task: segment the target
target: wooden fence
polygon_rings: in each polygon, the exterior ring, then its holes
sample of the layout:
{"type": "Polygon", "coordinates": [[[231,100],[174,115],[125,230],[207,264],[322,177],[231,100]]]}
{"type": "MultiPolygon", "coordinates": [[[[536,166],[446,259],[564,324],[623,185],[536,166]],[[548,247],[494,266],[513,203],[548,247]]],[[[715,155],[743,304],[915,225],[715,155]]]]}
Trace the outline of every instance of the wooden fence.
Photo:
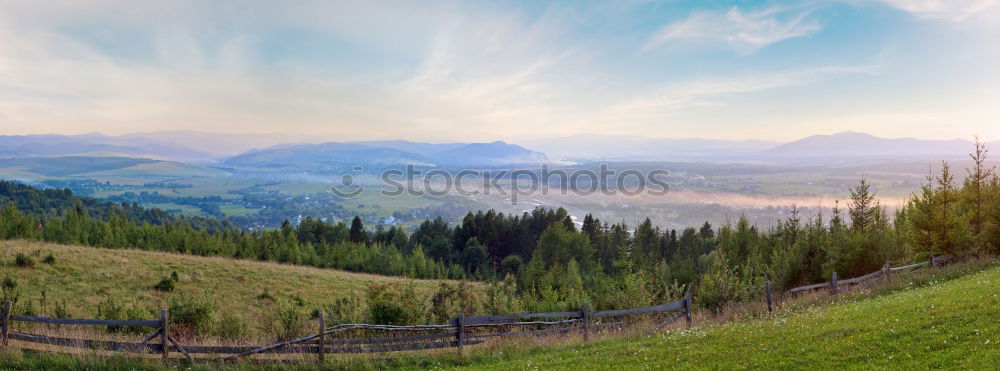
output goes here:
{"type": "Polygon", "coordinates": [[[582,331],[583,340],[589,341],[591,330],[620,327],[626,322],[620,317],[672,312],[680,313],[657,325],[648,332],[654,332],[685,316],[687,327],[691,326],[691,295],[687,292],[682,299],[671,303],[638,308],[598,311],[590,311],[589,304],[585,302],[580,311],[532,313],[508,315],[470,316],[459,315],[443,325],[404,326],[361,324],[340,324],[327,327],[323,312],[319,313],[317,333],[308,336],[257,347],[182,345],[169,335],[169,317],[166,309],[161,310],[161,320],[145,321],[131,321],[53,318],[11,315],[11,301],[4,302],[2,322],[2,340],[5,347],[9,340],[54,346],[134,353],[161,354],[164,361],[168,361],[171,348],[182,354],[189,361],[194,361],[192,354],[224,354],[221,360],[227,361],[262,353],[278,354],[301,353],[315,354],[320,362],[327,353],[358,353],[404,351],[456,347],[460,357],[464,347],[482,343],[491,338],[582,331]],[[155,330],[138,342],[126,342],[65,338],[21,332],[9,332],[14,322],[67,325],[148,327],[155,330]],[[360,331],[390,334],[379,337],[349,338],[327,338],[333,335],[342,335],[351,331],[360,331]],[[620,318],[616,321],[598,322],[608,318],[620,318]],[[160,343],[149,343],[158,336],[160,343]]]}
{"type": "MultiPolygon", "coordinates": [[[[939,266],[947,263],[955,258],[950,255],[945,256],[932,256],[928,261],[899,267],[891,267],[891,262],[886,262],[882,269],[865,275],[853,278],[840,280],[836,272],[832,273],[831,281],[792,288],[786,292],[791,294],[795,294],[817,289],[828,288],[831,295],[836,295],[842,290],[849,290],[853,288],[864,287],[869,287],[875,283],[885,280],[890,280],[893,274],[918,268],[939,266]]],[[[771,291],[770,284],[768,281],[765,287],[768,305],[770,311],[771,303],[771,291]]]]}
{"type": "MultiPolygon", "coordinates": [[[[321,310],[318,320],[318,331],[312,335],[258,347],[183,345],[170,336],[168,311],[161,309],[160,320],[134,321],[54,318],[12,315],[12,303],[7,301],[3,303],[2,324],[2,344],[7,347],[10,340],[54,346],[134,353],[161,354],[164,361],[168,360],[171,349],[180,353],[189,361],[196,360],[191,354],[223,354],[221,360],[226,361],[263,353],[278,354],[316,354],[319,361],[324,360],[324,355],[334,353],[359,353],[405,351],[455,347],[461,357],[463,347],[482,343],[492,338],[581,331],[584,341],[589,341],[592,330],[607,328],[619,328],[627,322],[622,317],[674,312],[678,313],[653,327],[650,334],[684,317],[689,328],[692,323],[691,311],[692,299],[689,292],[682,299],[669,303],[638,308],[591,311],[588,303],[584,303],[580,311],[529,313],[506,315],[458,316],[441,325],[404,326],[361,324],[341,324],[327,326],[321,310]],[[136,343],[101,340],[65,338],[39,334],[11,331],[14,322],[60,325],[146,327],[154,330],[136,343]],[[381,337],[329,338],[333,335],[343,335],[352,331],[363,331],[367,334],[384,333],[381,337]],[[149,343],[158,337],[158,343],[149,343]],[[609,318],[618,320],[602,322],[609,318]]],[[[794,294],[827,287],[834,296],[840,291],[890,279],[892,275],[922,267],[933,267],[952,261],[952,256],[935,256],[925,262],[893,268],[888,262],[881,270],[858,277],[840,280],[834,271],[831,281],[793,288],[786,292],[794,294]]],[[[769,312],[771,309],[771,284],[767,281],[765,288],[769,312]]]]}

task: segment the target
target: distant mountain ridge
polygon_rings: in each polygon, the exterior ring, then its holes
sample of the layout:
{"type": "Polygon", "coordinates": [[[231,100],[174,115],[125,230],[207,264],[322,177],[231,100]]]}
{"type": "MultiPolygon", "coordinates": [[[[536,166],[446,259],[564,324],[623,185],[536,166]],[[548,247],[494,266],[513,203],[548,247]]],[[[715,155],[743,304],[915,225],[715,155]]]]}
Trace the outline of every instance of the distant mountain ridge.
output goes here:
{"type": "Polygon", "coordinates": [[[560,159],[579,161],[610,160],[627,161],[724,160],[737,159],[742,156],[759,152],[772,148],[781,143],[761,140],[743,140],[737,141],[714,139],[688,138],[660,138],[631,135],[578,134],[571,136],[522,141],[521,143],[560,159]]]}
{"type": "MultiPolygon", "coordinates": [[[[292,165],[305,171],[314,166],[333,163],[367,165],[488,166],[609,161],[803,163],[824,164],[893,159],[964,158],[973,148],[972,142],[964,139],[933,140],[909,138],[884,138],[864,133],[847,131],[833,134],[815,135],[786,143],[758,140],[732,140],[689,138],[676,139],[629,135],[580,134],[571,136],[520,141],[516,144],[499,141],[476,143],[449,142],[431,143],[401,140],[333,141],[318,143],[287,142],[299,138],[291,135],[229,134],[176,131],[127,134],[111,136],[101,134],[61,135],[52,134],[0,136],[0,158],[58,157],[62,156],[146,158],[196,164],[215,164],[224,166],[273,168],[292,165]]],[[[986,147],[997,148],[1000,142],[988,142],[986,147]]]]}
{"type": "Polygon", "coordinates": [[[815,135],[774,147],[768,151],[769,155],[820,157],[821,156],[849,156],[853,157],[872,156],[954,156],[969,153],[973,147],[973,142],[962,139],[938,140],[930,140],[910,138],[884,138],[860,132],[847,131],[828,135],[815,135]]]}
{"type": "Polygon", "coordinates": [[[189,162],[203,162],[211,160],[212,156],[204,152],[184,146],[142,137],[116,137],[99,134],[69,135],[42,134],[34,135],[0,136],[0,158],[24,158],[35,157],[82,156],[138,157],[189,162]]]}
{"type": "Polygon", "coordinates": [[[461,143],[436,144],[401,141],[369,141],[367,142],[337,142],[291,145],[251,151],[225,159],[222,164],[226,166],[253,167],[267,168],[272,167],[291,166],[306,167],[310,165],[336,164],[389,166],[394,165],[438,166],[490,166],[520,164],[535,164],[549,162],[545,154],[529,150],[520,146],[502,142],[461,144],[461,143]]]}
{"type": "Polygon", "coordinates": [[[0,158],[0,177],[15,179],[23,178],[80,176],[91,177],[96,177],[104,175],[117,175],[191,177],[224,176],[228,174],[222,170],[170,161],[164,161],[142,158],[102,156],[65,156],[55,157],[0,158]]]}

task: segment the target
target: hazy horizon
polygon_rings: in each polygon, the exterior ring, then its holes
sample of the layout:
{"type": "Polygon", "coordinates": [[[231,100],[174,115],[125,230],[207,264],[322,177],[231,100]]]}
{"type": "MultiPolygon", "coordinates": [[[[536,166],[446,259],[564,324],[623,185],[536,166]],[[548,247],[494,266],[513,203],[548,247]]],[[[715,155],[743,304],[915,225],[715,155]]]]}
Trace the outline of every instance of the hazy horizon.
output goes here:
{"type": "Polygon", "coordinates": [[[78,134],[98,132],[110,135],[169,130],[262,134],[279,133],[288,137],[346,141],[385,139],[440,142],[517,141],[591,133],[603,135],[639,135],[658,138],[789,141],[812,135],[856,131],[886,137],[1000,139],[995,107],[1000,106],[1000,49],[993,47],[1000,32],[1000,2],[994,0],[939,2],[897,0],[812,2],[617,2],[612,4],[404,2],[386,5],[313,2],[296,5],[259,2],[237,5],[199,1],[144,5],[110,0],[58,4],[4,0],[0,23],[0,119],[3,134],[78,134]]]}

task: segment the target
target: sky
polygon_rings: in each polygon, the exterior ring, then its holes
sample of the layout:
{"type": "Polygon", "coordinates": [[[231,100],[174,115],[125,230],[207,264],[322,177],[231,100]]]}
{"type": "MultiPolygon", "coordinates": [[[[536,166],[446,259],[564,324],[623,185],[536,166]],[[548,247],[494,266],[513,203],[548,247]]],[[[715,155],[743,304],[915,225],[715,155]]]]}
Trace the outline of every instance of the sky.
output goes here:
{"type": "Polygon", "coordinates": [[[190,130],[229,133],[277,133],[335,140],[385,139],[482,141],[532,139],[588,133],[640,135],[669,138],[760,139],[782,141],[849,130],[889,137],[1000,139],[1000,0],[678,1],[277,1],[0,1],[0,135],[49,133],[70,134],[97,132],[108,134],[170,130],[190,130]]]}

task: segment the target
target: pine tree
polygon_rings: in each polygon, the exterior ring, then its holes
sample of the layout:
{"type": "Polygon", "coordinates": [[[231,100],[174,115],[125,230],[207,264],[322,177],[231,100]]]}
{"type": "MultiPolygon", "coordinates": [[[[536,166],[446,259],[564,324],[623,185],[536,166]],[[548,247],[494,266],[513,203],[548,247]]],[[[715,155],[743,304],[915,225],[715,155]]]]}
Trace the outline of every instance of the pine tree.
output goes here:
{"type": "Polygon", "coordinates": [[[986,249],[985,242],[985,231],[989,229],[987,218],[987,212],[986,197],[988,193],[989,182],[992,176],[993,168],[987,169],[985,164],[988,151],[977,135],[975,141],[975,151],[969,155],[974,164],[963,184],[962,201],[969,213],[969,224],[972,242],[976,251],[982,251],[986,249]]]}
{"type": "Polygon", "coordinates": [[[935,179],[934,198],[935,198],[936,214],[934,219],[932,239],[935,247],[935,252],[942,254],[957,254],[965,250],[963,245],[965,241],[965,230],[962,216],[957,211],[959,198],[959,194],[954,185],[954,179],[950,172],[950,165],[946,162],[942,162],[941,174],[935,179]]]}
{"type": "Polygon", "coordinates": [[[712,226],[707,220],[701,227],[699,231],[700,237],[707,240],[709,239],[713,239],[715,236],[715,234],[712,226]]]}
{"type": "Polygon", "coordinates": [[[363,243],[367,242],[367,234],[364,229],[364,226],[359,216],[355,216],[351,224],[349,235],[350,241],[356,243],[363,243]]]}
{"type": "Polygon", "coordinates": [[[871,184],[863,177],[860,182],[855,188],[851,189],[851,201],[848,207],[848,211],[851,222],[851,228],[856,231],[864,232],[868,231],[873,224],[880,207],[875,192],[871,188],[871,184]]]}

